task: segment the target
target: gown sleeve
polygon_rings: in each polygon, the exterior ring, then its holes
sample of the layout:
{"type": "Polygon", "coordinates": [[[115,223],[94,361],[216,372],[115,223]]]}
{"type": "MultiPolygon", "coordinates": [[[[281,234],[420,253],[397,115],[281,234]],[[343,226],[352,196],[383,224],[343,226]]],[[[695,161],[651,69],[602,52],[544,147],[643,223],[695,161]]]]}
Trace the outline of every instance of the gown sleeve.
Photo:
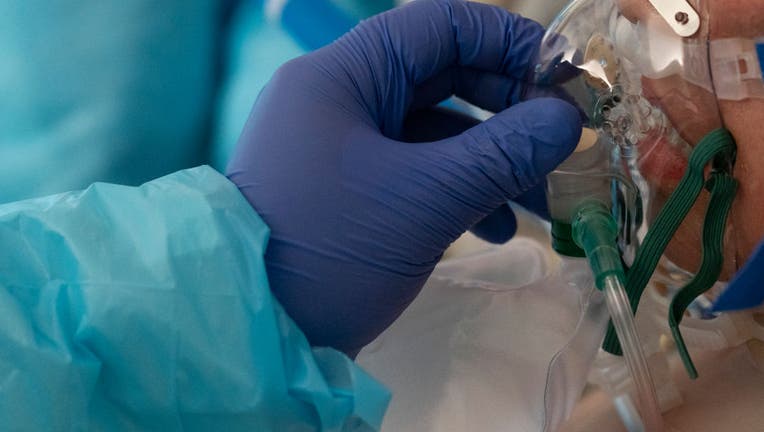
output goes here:
{"type": "Polygon", "coordinates": [[[212,169],[205,166],[177,172],[137,187],[97,183],[83,191],[0,205],[0,417],[3,430],[81,430],[362,431],[379,429],[390,396],[387,390],[341,353],[330,349],[314,349],[270,293],[263,257],[269,234],[267,227],[230,181],[212,169]]]}

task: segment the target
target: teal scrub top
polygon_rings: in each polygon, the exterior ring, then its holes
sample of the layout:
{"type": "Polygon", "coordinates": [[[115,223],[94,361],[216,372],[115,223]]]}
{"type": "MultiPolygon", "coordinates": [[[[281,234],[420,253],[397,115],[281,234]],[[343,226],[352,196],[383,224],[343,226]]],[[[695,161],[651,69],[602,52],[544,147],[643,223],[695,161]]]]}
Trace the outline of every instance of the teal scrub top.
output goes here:
{"type": "Polygon", "coordinates": [[[137,187],[97,183],[83,191],[0,205],[0,381],[0,421],[3,430],[124,430],[315,431],[378,430],[391,394],[342,353],[326,348],[311,348],[301,332],[270,293],[263,258],[270,231],[230,181],[206,166],[177,172],[137,187]]]}

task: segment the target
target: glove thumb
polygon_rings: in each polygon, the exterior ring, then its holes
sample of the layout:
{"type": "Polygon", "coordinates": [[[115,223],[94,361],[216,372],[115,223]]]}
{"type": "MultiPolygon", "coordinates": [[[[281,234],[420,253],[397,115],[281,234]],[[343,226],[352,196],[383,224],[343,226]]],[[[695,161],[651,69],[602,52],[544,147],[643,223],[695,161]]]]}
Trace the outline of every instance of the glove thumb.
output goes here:
{"type": "Polygon", "coordinates": [[[494,210],[508,200],[518,196],[534,187],[569,155],[576,146],[581,134],[581,120],[577,110],[571,105],[559,99],[551,98],[540,98],[517,104],[459,135],[450,139],[449,150],[452,158],[460,161],[460,165],[467,171],[466,175],[460,175],[454,187],[464,187],[463,192],[474,191],[471,195],[482,201],[474,204],[489,211],[494,210]]]}

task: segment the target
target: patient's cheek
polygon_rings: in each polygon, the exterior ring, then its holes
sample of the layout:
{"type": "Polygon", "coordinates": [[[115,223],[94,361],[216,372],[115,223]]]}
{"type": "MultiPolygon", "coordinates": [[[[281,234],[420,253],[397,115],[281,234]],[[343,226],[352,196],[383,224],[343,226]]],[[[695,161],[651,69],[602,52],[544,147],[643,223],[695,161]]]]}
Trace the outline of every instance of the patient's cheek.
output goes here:
{"type": "MultiPolygon", "coordinates": [[[[677,146],[670,143],[664,136],[657,135],[645,137],[638,145],[639,154],[638,165],[640,172],[653,189],[654,195],[649,198],[647,211],[648,215],[648,220],[653,221],[682,178],[687,165],[688,159],[684,151],[677,146]]],[[[697,267],[700,260],[699,245],[703,219],[703,203],[708,199],[702,195],[698,202],[693,208],[680,226],[666,250],[666,255],[672,262],[685,269],[691,271],[697,267]]]]}
{"type": "MultiPolygon", "coordinates": [[[[694,273],[698,270],[702,257],[702,234],[706,209],[711,195],[704,189],[697,200],[669,243],[664,254],[671,262],[685,270],[694,273]]],[[[721,280],[727,280],[735,273],[735,239],[736,233],[733,227],[728,224],[724,237],[724,247],[723,254],[725,258],[720,277],[721,280]]],[[[651,216],[654,218],[669,196],[658,191],[654,200],[659,205],[655,208],[651,208],[652,212],[651,216]]]]}
{"type": "Polygon", "coordinates": [[[738,38],[751,38],[761,36],[764,31],[764,0],[708,0],[711,21],[710,19],[710,31],[712,39],[737,37],[738,38]]]}
{"type": "MultiPolygon", "coordinates": [[[[725,235],[725,261],[722,279],[728,279],[747,259],[755,247],[764,237],[764,126],[764,100],[718,101],[711,92],[674,76],[657,80],[644,79],[642,83],[645,96],[655,105],[661,107],[684,140],[695,144],[710,131],[722,125],[716,107],[721,111],[724,126],[730,130],[738,143],[738,153],[734,176],[741,182],[725,235]]],[[[640,170],[656,192],[648,212],[654,218],[678,183],[685,168],[689,149],[681,151],[667,143],[661,143],[654,137],[649,145],[640,144],[640,170]]],[[[738,37],[747,38],[764,36],[764,0],[707,0],[710,19],[709,30],[711,39],[738,37]]],[[[684,269],[695,271],[700,263],[702,230],[709,193],[704,191],[668,246],[666,256],[684,269]]],[[[632,21],[644,20],[655,12],[648,0],[617,0],[621,12],[632,21]]],[[[693,0],[693,6],[699,3],[693,0]]]]}
{"type": "Polygon", "coordinates": [[[638,165],[640,172],[650,185],[658,190],[661,195],[668,196],[676,187],[684,174],[688,161],[688,152],[676,145],[670,143],[665,136],[656,133],[649,134],[636,145],[639,153],[638,165]]]}
{"type": "Polygon", "coordinates": [[[642,78],[642,86],[645,97],[655,106],[660,107],[673,126],[686,141],[692,145],[696,144],[709,132],[721,126],[721,121],[718,110],[716,98],[710,91],[690,83],[676,74],[665,78],[657,79],[642,78]]]}
{"type": "Polygon", "coordinates": [[[646,12],[650,6],[648,0],[617,0],[617,4],[621,13],[628,19],[632,21],[636,21],[640,19],[646,12]]]}
{"type": "Polygon", "coordinates": [[[742,101],[721,101],[720,106],[725,124],[735,137],[738,147],[735,169],[735,176],[740,183],[738,193],[733,206],[732,220],[737,248],[736,254],[738,267],[742,266],[758,243],[764,238],[764,126],[764,100],[758,99],[750,99],[742,101]]]}
{"type": "MultiPolygon", "coordinates": [[[[743,265],[759,242],[764,238],[764,157],[764,103],[763,99],[750,99],[742,101],[720,101],[719,106],[725,125],[736,139],[738,149],[734,175],[739,182],[739,189],[729,217],[724,243],[724,268],[721,279],[727,280],[743,265]]],[[[690,150],[685,146],[669,142],[664,136],[647,136],[638,146],[640,157],[638,163],[641,173],[656,192],[648,209],[652,221],[675,189],[685,172],[690,150]]],[[[709,193],[704,190],[675,235],[666,251],[666,255],[672,262],[689,271],[696,271],[701,259],[701,237],[709,193]]],[[[682,134],[686,137],[694,135],[696,142],[701,136],[697,130],[682,134]]]]}
{"type": "MultiPolygon", "coordinates": [[[[764,158],[764,100],[756,99],[750,99],[741,101],[720,101],[719,105],[725,125],[736,139],[738,147],[735,175],[740,184],[731,217],[734,233],[736,267],[741,267],[764,236],[764,158]]],[[[712,18],[710,27],[711,39],[730,38],[752,38],[764,36],[764,0],[708,0],[712,18]]]]}
{"type": "MultiPolygon", "coordinates": [[[[695,272],[699,266],[701,259],[701,235],[703,223],[704,210],[708,200],[707,193],[703,192],[691,210],[687,217],[682,223],[666,249],[665,256],[675,264],[684,269],[691,272],[695,272]]],[[[658,200],[665,200],[666,196],[658,196],[658,200]]]]}
{"type": "MultiPolygon", "coordinates": [[[[671,143],[663,134],[647,135],[637,146],[639,154],[638,166],[642,175],[655,192],[648,202],[648,220],[654,220],[683,177],[687,167],[690,150],[685,143],[671,143]]],[[[675,264],[688,271],[694,272],[698,269],[702,255],[702,233],[706,210],[710,196],[704,189],[673,237],[665,252],[666,257],[675,264]]],[[[735,230],[729,225],[725,235],[724,255],[725,261],[721,277],[726,281],[735,271],[735,230]]]]}
{"type": "MultiPolygon", "coordinates": [[[[764,160],[764,129],[760,125],[764,124],[764,99],[750,99],[742,101],[720,101],[719,106],[725,125],[736,139],[738,149],[734,175],[739,182],[739,189],[729,218],[724,240],[724,267],[721,279],[727,280],[743,265],[759,242],[764,238],[764,160]]],[[[687,165],[689,150],[668,141],[664,136],[649,136],[637,145],[640,156],[638,163],[641,173],[656,192],[648,209],[652,221],[683,177],[687,165]]],[[[704,190],[667,248],[666,255],[672,262],[693,273],[698,267],[701,257],[701,237],[709,193],[704,190]]]]}

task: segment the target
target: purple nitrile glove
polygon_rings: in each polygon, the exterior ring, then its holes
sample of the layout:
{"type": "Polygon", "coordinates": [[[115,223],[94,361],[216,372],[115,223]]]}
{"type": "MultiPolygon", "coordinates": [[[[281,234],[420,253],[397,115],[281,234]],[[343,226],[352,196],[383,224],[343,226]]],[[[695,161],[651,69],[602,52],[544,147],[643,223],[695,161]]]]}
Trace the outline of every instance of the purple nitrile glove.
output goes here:
{"type": "Polygon", "coordinates": [[[287,63],[279,69],[257,100],[227,172],[272,231],[265,259],[272,291],[313,345],[335,347],[353,356],[393,322],[414,299],[449,244],[471,227],[481,236],[495,242],[507,241],[514,233],[514,217],[505,202],[532,189],[572,151],[581,133],[580,119],[575,108],[557,99],[537,99],[519,104],[530,65],[543,34],[542,26],[493,6],[454,0],[418,1],[365,21],[333,44],[287,63]],[[463,130],[459,116],[432,123],[431,141],[419,142],[426,132],[407,118],[455,94],[498,115],[451,138],[437,139],[463,130]]]}

